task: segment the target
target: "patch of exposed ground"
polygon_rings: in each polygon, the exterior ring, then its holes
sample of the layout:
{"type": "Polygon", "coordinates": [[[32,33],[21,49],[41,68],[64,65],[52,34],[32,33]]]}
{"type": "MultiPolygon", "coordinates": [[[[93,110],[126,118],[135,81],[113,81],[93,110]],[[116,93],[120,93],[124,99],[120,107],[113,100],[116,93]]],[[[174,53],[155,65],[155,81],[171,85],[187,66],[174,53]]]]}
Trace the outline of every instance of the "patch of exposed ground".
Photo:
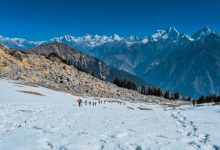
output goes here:
{"type": "Polygon", "coordinates": [[[23,93],[35,95],[40,96],[44,96],[44,95],[38,92],[30,91],[19,91],[18,89],[18,92],[22,92],[23,93]]]}
{"type": "Polygon", "coordinates": [[[150,111],[153,110],[142,106],[138,107],[136,107],[140,110],[146,111],[150,111]]]}

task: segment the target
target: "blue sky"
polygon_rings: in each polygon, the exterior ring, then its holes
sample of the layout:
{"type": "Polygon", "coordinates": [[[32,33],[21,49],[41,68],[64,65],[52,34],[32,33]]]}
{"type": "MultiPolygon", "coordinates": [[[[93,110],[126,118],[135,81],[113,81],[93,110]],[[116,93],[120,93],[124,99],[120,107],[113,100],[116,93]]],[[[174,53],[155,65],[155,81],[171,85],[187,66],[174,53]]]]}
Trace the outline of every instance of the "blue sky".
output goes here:
{"type": "Polygon", "coordinates": [[[151,34],[157,29],[162,29],[174,26],[180,31],[190,34],[199,29],[205,26],[208,26],[216,31],[220,31],[220,0],[77,0],[0,0],[1,7],[0,12],[0,35],[12,37],[19,37],[26,38],[30,40],[43,40],[51,38],[55,36],[61,36],[67,34],[78,36],[88,34],[92,34],[111,35],[116,33],[122,36],[127,36],[132,35],[143,36],[151,34]]]}

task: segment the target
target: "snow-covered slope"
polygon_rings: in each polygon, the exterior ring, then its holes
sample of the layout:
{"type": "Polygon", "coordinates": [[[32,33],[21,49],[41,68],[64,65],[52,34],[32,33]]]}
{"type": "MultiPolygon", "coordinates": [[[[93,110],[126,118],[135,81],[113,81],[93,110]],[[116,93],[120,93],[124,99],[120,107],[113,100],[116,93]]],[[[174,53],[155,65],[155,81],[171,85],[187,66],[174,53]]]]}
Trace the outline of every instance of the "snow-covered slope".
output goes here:
{"type": "Polygon", "coordinates": [[[87,97],[82,98],[83,102],[96,102],[96,106],[83,103],[83,107],[78,107],[76,101],[78,97],[76,96],[39,87],[32,87],[16,84],[17,81],[11,81],[0,79],[0,93],[1,97],[0,102],[0,149],[9,150],[20,149],[24,150],[28,149],[37,150],[59,149],[65,150],[69,149],[86,150],[113,149],[117,150],[126,149],[137,149],[135,150],[153,149],[218,149],[220,144],[220,139],[219,134],[220,130],[219,126],[220,122],[219,115],[220,110],[219,106],[208,106],[202,107],[182,106],[182,108],[173,109],[167,105],[163,105],[144,103],[138,103],[124,102],[119,100],[107,99],[102,98],[102,103],[99,104],[97,98],[87,97]]]}

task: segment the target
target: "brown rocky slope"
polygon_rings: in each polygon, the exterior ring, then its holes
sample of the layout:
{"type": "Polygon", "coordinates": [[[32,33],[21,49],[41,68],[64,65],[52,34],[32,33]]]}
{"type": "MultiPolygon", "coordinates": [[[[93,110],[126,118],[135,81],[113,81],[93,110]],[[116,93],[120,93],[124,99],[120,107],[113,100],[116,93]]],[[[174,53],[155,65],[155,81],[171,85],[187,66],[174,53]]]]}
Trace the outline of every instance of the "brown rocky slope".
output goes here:
{"type": "Polygon", "coordinates": [[[99,97],[105,97],[118,98],[126,100],[156,101],[160,100],[161,101],[165,100],[162,98],[151,96],[145,96],[135,91],[125,89],[121,88],[102,80],[98,79],[94,77],[89,74],[77,70],[74,66],[68,65],[64,63],[59,59],[55,57],[51,57],[47,58],[44,56],[39,55],[22,53],[22,52],[7,48],[3,46],[0,46],[0,77],[5,77],[10,79],[21,80],[24,84],[28,84],[38,86],[40,86],[66,92],[76,95],[83,95],[99,97]]]}
{"type": "Polygon", "coordinates": [[[107,65],[103,62],[94,57],[87,55],[86,54],[68,46],[61,43],[56,42],[54,43],[44,44],[34,48],[28,50],[25,52],[36,54],[43,55],[47,57],[51,55],[54,55],[61,59],[61,60],[67,64],[75,66],[75,67],[81,71],[90,73],[91,74],[98,78],[100,78],[112,83],[114,79],[118,78],[119,79],[123,80],[125,79],[133,82],[138,86],[146,85],[145,81],[141,79],[136,76],[124,71],[113,68],[107,65]]]}

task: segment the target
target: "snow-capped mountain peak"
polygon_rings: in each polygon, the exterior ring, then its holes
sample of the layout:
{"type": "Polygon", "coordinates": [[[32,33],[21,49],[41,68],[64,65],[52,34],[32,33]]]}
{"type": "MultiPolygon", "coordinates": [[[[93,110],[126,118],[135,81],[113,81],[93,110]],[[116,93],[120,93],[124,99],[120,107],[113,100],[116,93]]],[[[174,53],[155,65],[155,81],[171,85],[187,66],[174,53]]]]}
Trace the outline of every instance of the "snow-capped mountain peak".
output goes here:
{"type": "Polygon", "coordinates": [[[136,41],[138,40],[138,37],[133,35],[129,37],[129,40],[136,41]]]}
{"type": "Polygon", "coordinates": [[[214,32],[209,28],[209,27],[205,27],[201,29],[195,33],[191,36],[194,40],[198,40],[204,37],[209,35],[209,34],[214,32]]]}
{"type": "Polygon", "coordinates": [[[148,43],[148,38],[143,38],[141,41],[142,44],[144,44],[148,43]]]}
{"type": "Polygon", "coordinates": [[[212,31],[209,27],[205,27],[201,29],[200,32],[205,33],[203,34],[208,34],[212,32],[212,31]]]}
{"type": "Polygon", "coordinates": [[[175,27],[172,27],[168,29],[167,28],[166,32],[170,39],[171,38],[177,38],[180,34],[176,29],[175,27]]]}
{"type": "Polygon", "coordinates": [[[117,41],[123,40],[122,39],[119,35],[115,34],[114,33],[113,39],[117,41]]]}
{"type": "Polygon", "coordinates": [[[157,30],[152,36],[151,34],[151,39],[154,41],[158,41],[158,39],[162,37],[165,32],[165,30],[157,30]]]}
{"type": "Polygon", "coordinates": [[[172,32],[179,33],[175,27],[170,27],[168,30],[167,28],[168,32],[172,32]]]}
{"type": "Polygon", "coordinates": [[[46,41],[29,41],[25,39],[21,38],[11,38],[0,35],[0,44],[2,44],[8,47],[12,48],[23,49],[27,49],[27,48],[39,45],[45,42],[46,41]]]}
{"type": "Polygon", "coordinates": [[[164,30],[157,30],[153,35],[152,34],[150,38],[152,41],[156,41],[170,39],[175,39],[181,34],[175,29],[177,28],[172,27],[171,28],[164,30]]]}
{"type": "Polygon", "coordinates": [[[58,42],[66,44],[71,46],[72,47],[79,48],[84,50],[85,49],[90,49],[96,46],[98,46],[106,42],[108,42],[112,41],[111,37],[105,36],[96,35],[94,36],[88,34],[84,36],[74,37],[76,36],[66,35],[60,37],[56,37],[49,40],[47,43],[56,42],[58,42]]]}

